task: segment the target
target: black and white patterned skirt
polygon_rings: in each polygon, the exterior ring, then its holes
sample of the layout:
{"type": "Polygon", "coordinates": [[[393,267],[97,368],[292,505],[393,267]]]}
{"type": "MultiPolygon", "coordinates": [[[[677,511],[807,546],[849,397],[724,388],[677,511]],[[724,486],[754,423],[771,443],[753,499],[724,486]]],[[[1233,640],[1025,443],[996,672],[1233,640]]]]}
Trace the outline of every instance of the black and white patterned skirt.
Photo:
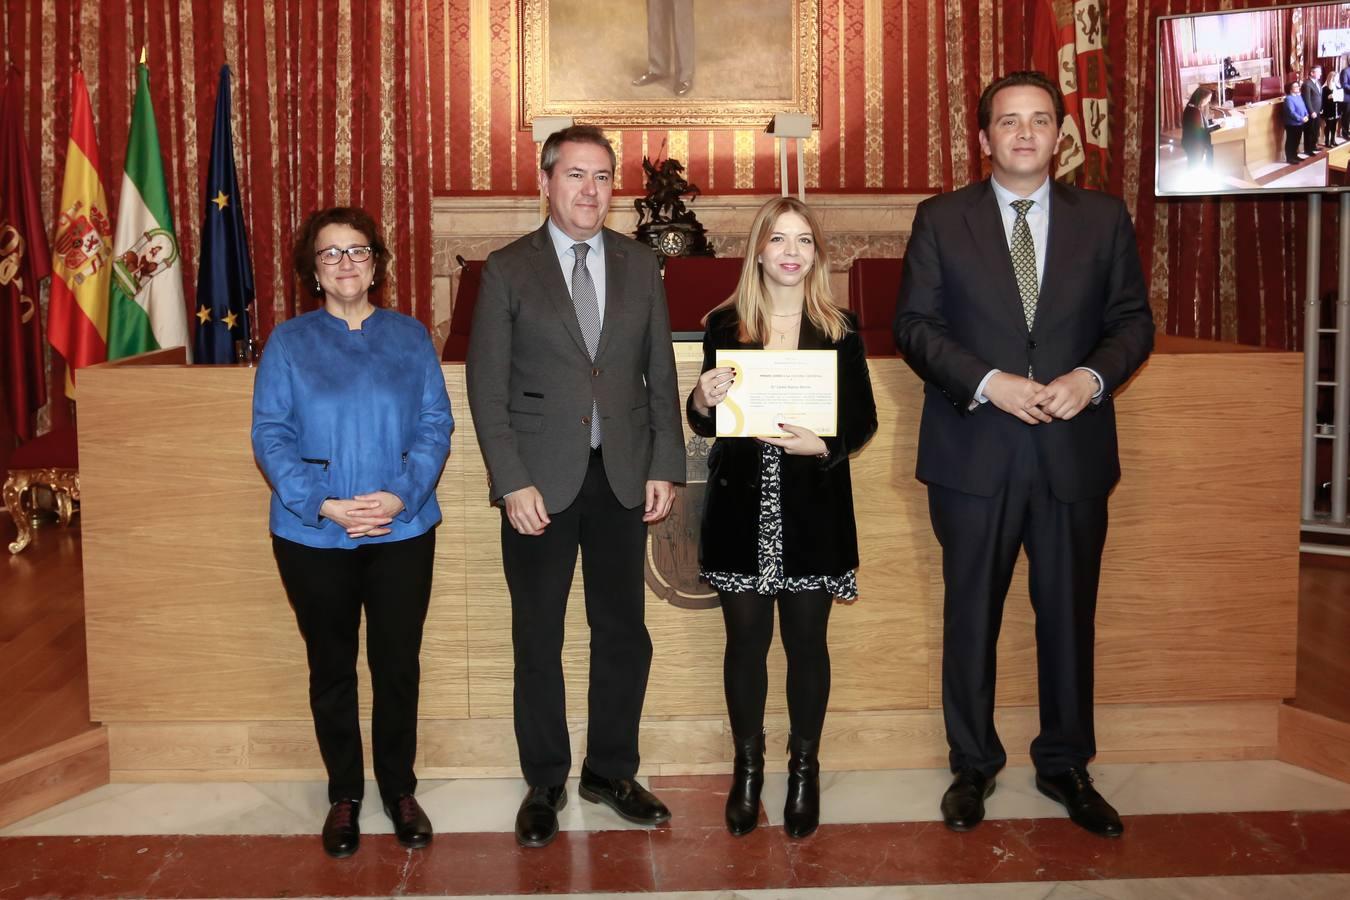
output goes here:
{"type": "Polygon", "coordinates": [[[781,448],[770,444],[760,444],[761,478],[758,548],[758,575],[723,572],[701,571],[701,578],[720,592],[755,593],[771,597],[782,591],[795,592],[826,590],[834,597],[851,601],[858,597],[856,573],[851,571],[839,576],[820,575],[789,577],[784,574],[783,553],[781,487],[781,448]]]}

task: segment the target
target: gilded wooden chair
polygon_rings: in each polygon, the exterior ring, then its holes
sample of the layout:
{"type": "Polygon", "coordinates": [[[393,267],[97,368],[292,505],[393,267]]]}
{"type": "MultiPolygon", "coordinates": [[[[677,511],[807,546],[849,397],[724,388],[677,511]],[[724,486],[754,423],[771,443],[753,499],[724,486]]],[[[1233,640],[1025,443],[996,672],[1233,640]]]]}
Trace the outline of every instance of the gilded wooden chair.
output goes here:
{"type": "Polygon", "coordinates": [[[29,441],[15,450],[9,462],[9,473],[3,487],[4,502],[16,526],[18,538],[8,546],[12,555],[21,552],[33,540],[33,514],[36,507],[35,492],[39,487],[49,490],[55,499],[58,522],[67,527],[78,508],[80,496],[76,430],[72,427],[61,427],[29,441]]]}

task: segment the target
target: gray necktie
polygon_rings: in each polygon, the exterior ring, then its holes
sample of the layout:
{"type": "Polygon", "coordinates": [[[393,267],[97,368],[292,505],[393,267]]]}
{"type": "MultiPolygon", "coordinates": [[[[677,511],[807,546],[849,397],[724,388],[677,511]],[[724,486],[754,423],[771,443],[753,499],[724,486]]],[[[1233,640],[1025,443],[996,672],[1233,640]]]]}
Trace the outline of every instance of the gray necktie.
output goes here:
{"type": "MultiPolygon", "coordinates": [[[[571,283],[571,290],[575,313],[590,357],[594,361],[598,347],[601,328],[598,299],[594,281],[585,263],[591,246],[585,243],[575,243],[573,248],[575,259],[571,283]]],[[[590,428],[590,447],[595,448],[601,444],[601,429],[598,405],[593,399],[590,428]]]]}
{"type": "Polygon", "coordinates": [[[1013,227],[1010,251],[1026,323],[1029,329],[1033,326],[1038,300],[1038,284],[1035,245],[1025,216],[1034,202],[1029,199],[1019,199],[1010,204],[1016,212],[1016,217],[1013,227]]]}

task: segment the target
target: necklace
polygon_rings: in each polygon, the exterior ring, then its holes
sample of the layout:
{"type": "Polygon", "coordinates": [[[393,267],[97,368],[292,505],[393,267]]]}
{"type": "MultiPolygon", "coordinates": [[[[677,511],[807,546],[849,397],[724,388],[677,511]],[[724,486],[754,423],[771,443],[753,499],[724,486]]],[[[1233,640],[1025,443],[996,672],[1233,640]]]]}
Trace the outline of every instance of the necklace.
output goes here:
{"type": "Polygon", "coordinates": [[[771,314],[775,317],[800,317],[802,313],[801,313],[800,309],[797,313],[783,314],[771,314]]]}

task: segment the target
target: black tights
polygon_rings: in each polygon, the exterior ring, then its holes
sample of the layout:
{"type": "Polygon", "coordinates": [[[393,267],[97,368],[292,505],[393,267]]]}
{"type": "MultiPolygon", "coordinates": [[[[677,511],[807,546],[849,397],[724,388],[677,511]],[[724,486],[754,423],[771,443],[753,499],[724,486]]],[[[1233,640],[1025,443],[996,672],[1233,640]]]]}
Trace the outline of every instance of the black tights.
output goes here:
{"type": "MultiPolygon", "coordinates": [[[[779,608],[780,634],[787,658],[787,702],[792,733],[801,739],[818,740],[821,734],[830,692],[830,662],[827,644],[827,627],[833,599],[827,590],[801,592],[780,592],[776,599],[779,608]]],[[[719,592],[727,636],[724,660],[724,687],[733,733],[743,739],[762,732],[768,682],[766,658],[773,637],[774,598],[750,592],[737,593],[719,592]]]]}

